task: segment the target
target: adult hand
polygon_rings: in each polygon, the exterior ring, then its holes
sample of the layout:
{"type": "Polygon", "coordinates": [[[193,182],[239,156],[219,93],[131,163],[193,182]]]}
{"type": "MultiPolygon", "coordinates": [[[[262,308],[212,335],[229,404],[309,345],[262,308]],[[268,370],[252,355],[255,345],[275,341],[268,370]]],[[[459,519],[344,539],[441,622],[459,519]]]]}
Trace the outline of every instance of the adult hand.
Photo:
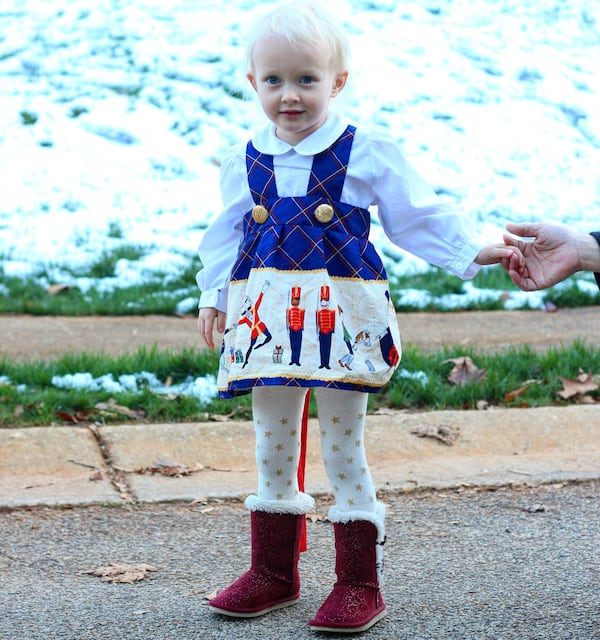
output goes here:
{"type": "Polygon", "coordinates": [[[589,243],[590,247],[597,246],[593,238],[574,231],[563,225],[552,223],[508,223],[505,228],[513,235],[505,234],[503,239],[507,245],[517,247],[525,257],[521,269],[515,269],[512,259],[507,270],[513,282],[522,290],[531,291],[547,288],[565,279],[583,268],[580,250],[589,243]],[[522,241],[521,238],[530,238],[522,241]]]}

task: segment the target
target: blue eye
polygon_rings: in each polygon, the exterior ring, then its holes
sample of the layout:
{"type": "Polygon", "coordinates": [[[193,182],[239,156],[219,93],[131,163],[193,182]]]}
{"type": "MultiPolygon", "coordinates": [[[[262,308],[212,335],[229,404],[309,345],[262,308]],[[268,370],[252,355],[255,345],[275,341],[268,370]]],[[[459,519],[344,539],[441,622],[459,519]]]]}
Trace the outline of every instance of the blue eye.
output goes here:
{"type": "Polygon", "coordinates": [[[303,75],[305,76],[301,76],[300,81],[301,84],[311,84],[313,81],[313,77],[308,75],[303,75]]]}
{"type": "Polygon", "coordinates": [[[268,76],[266,79],[267,84],[271,85],[275,85],[279,83],[279,78],[276,76],[268,76]]]}

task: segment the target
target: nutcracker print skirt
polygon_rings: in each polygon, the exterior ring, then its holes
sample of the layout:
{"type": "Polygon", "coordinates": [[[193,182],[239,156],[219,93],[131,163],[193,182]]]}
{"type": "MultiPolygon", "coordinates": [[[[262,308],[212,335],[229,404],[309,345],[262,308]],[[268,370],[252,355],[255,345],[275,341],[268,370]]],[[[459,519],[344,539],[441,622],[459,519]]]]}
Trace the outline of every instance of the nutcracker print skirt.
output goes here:
{"type": "Polygon", "coordinates": [[[389,293],[387,279],[368,280],[332,277],[328,270],[290,271],[265,268],[251,270],[246,280],[233,280],[229,286],[227,323],[220,356],[218,384],[220,398],[227,398],[248,393],[256,386],[327,387],[376,393],[388,382],[400,359],[400,340],[395,311],[389,293]]]}

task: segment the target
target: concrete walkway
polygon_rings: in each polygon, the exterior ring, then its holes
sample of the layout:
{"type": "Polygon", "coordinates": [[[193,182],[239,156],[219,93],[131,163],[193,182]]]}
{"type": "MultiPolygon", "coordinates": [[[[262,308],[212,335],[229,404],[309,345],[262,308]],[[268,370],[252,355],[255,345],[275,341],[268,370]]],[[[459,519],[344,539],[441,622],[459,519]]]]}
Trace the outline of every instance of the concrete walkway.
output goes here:
{"type": "MultiPolygon", "coordinates": [[[[255,490],[254,433],[250,422],[209,422],[182,424],[136,424],[101,427],[46,427],[22,429],[0,429],[0,508],[10,508],[39,505],[67,505],[144,503],[242,497],[255,490]],[[172,477],[163,472],[178,465],[180,474],[172,477]]],[[[493,409],[485,412],[451,411],[420,413],[401,412],[368,416],[366,441],[371,469],[378,490],[403,490],[473,486],[491,486],[600,478],[600,405],[584,405],[561,408],[513,409],[493,409]],[[454,445],[444,444],[435,435],[446,432],[458,434],[454,445]],[[419,437],[413,430],[434,434],[419,437]]],[[[317,421],[310,421],[306,490],[315,495],[329,492],[329,486],[321,460],[317,421]]]]}

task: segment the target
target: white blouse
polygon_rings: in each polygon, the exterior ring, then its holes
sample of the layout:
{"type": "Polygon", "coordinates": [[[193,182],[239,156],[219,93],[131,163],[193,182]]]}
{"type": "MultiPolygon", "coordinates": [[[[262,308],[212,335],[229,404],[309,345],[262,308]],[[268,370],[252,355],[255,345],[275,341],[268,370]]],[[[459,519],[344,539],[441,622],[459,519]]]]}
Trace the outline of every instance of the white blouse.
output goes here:
{"type": "MultiPolygon", "coordinates": [[[[417,173],[385,130],[372,127],[358,127],[355,133],[341,201],[367,209],[375,205],[384,232],[395,245],[464,279],[472,278],[480,269],[474,261],[483,244],[469,233],[462,218],[454,208],[442,202],[432,189],[417,173]]],[[[255,204],[249,190],[246,169],[246,143],[229,148],[224,157],[220,175],[220,185],[224,208],[222,212],[205,231],[199,247],[199,254],[203,267],[197,274],[197,282],[201,292],[199,306],[226,310],[227,286],[243,235],[243,217],[255,204]]],[[[332,112],[323,126],[295,146],[290,145],[277,137],[272,124],[261,131],[251,140],[258,151],[273,156],[276,181],[279,197],[306,195],[313,156],[329,147],[346,129],[348,122],[332,112]]]]}

